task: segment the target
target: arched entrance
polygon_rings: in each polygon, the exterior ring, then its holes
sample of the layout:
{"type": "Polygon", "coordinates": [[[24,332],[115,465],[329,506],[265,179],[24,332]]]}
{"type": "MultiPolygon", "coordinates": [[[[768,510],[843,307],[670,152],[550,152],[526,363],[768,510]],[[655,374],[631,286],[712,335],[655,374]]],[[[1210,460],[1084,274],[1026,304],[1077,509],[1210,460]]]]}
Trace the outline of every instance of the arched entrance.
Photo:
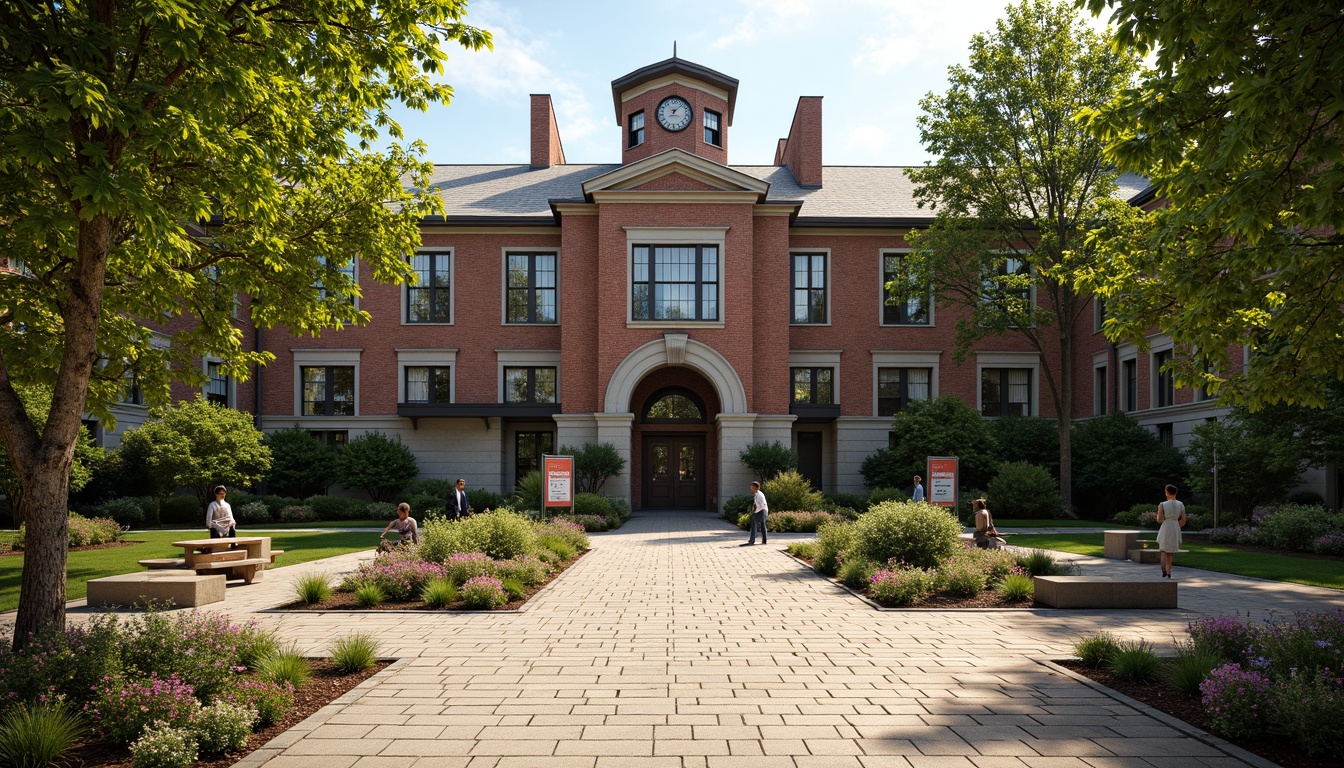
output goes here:
{"type": "Polygon", "coordinates": [[[636,506],[642,509],[671,509],[704,510],[717,492],[718,449],[714,419],[719,410],[718,396],[709,381],[692,369],[682,366],[671,366],[652,372],[634,388],[632,403],[636,408],[633,428],[634,490],[638,495],[636,506]]]}

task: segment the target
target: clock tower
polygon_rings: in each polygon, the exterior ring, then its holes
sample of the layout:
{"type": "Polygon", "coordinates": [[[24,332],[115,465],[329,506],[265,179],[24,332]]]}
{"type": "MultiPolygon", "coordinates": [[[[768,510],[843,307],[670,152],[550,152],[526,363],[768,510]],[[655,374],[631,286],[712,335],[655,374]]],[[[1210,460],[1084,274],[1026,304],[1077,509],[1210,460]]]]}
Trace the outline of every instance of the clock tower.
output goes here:
{"type": "Polygon", "coordinates": [[[627,164],[673,148],[678,148],[723,165],[728,165],[727,142],[739,80],[675,56],[669,59],[641,68],[613,81],[612,91],[617,123],[621,127],[622,161],[627,164]]]}

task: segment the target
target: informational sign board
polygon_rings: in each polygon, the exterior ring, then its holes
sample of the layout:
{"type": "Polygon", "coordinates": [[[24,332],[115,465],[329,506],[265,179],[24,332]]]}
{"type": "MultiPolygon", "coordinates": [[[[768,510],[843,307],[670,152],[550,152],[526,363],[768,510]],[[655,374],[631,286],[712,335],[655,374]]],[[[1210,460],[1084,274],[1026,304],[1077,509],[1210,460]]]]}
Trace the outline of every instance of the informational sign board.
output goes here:
{"type": "Polygon", "coordinates": [[[572,456],[560,456],[544,455],[545,494],[544,507],[573,507],[573,488],[574,460],[572,456]]]}
{"type": "Polygon", "coordinates": [[[928,490],[926,497],[928,502],[937,505],[952,507],[956,507],[958,500],[958,459],[954,457],[927,457],[927,468],[928,490]]]}

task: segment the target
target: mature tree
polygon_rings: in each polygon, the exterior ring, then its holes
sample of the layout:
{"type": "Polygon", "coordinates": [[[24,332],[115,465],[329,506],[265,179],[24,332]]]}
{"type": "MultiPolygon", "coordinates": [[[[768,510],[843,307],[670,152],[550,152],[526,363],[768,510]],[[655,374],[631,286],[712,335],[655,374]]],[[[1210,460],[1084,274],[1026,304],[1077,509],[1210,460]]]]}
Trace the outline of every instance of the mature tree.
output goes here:
{"type": "Polygon", "coordinates": [[[946,395],[931,401],[916,401],[895,415],[892,428],[896,436],[895,448],[881,450],[864,461],[861,471],[868,487],[911,488],[914,475],[925,476],[928,456],[957,456],[960,485],[964,488],[983,488],[995,472],[996,444],[987,424],[974,409],[968,407],[957,397],[946,395]]]}
{"type": "Polygon", "coordinates": [[[350,440],[339,455],[338,466],[339,484],[349,488],[360,488],[366,491],[373,501],[388,502],[419,474],[415,454],[401,441],[400,436],[390,437],[380,431],[371,431],[350,440]]]}
{"type": "Polygon", "coordinates": [[[1258,406],[1279,401],[1320,405],[1327,381],[1344,378],[1344,189],[1344,102],[1338,95],[1344,76],[1344,15],[1336,4],[1296,0],[1204,0],[1079,0],[1097,14],[1110,6],[1120,44],[1153,60],[1137,84],[1097,108],[1087,121],[1113,163],[1149,177],[1160,205],[1139,225],[1099,238],[1109,258],[1084,285],[1109,298],[1106,333],[1114,339],[1140,340],[1156,326],[1187,352],[1172,363],[1178,385],[1212,387],[1224,402],[1258,406]],[[1252,364],[1244,370],[1240,364],[1244,345],[1252,349],[1252,364]]]}
{"type": "Polygon", "coordinates": [[[977,340],[1011,334],[1024,338],[1038,355],[1041,376],[1058,415],[1060,493],[1066,506],[1070,505],[1071,471],[1069,431],[1074,395],[1074,327],[1091,302],[1076,286],[1077,275],[1097,259],[1085,240],[1090,227],[1127,205],[1114,199],[1116,174],[1103,158],[1100,142],[1075,121],[1083,110],[1109,100],[1129,82],[1137,66],[1133,56],[1115,54],[1107,38],[1087,28],[1072,7],[1043,0],[1026,0],[1008,10],[994,31],[973,37],[968,65],[950,67],[948,93],[924,98],[919,122],[922,143],[938,160],[910,172],[920,204],[934,208],[936,220],[927,231],[911,233],[910,275],[887,286],[895,301],[904,301],[914,286],[932,286],[939,301],[965,309],[956,327],[956,358],[959,362],[977,340]]]}
{"type": "Polygon", "coordinates": [[[1154,505],[1161,500],[1161,488],[1168,483],[1182,486],[1187,472],[1184,458],[1179,449],[1162,444],[1155,434],[1124,413],[1118,412],[1106,416],[1082,421],[1073,426],[1074,496],[1080,518],[1098,520],[1105,519],[1140,502],[1151,501],[1154,505]]]}
{"type": "Polygon", "coordinates": [[[272,356],[243,349],[244,335],[232,320],[236,296],[249,296],[240,309],[255,325],[308,334],[368,319],[350,300],[359,287],[343,269],[356,257],[375,279],[401,281],[412,274],[401,254],[415,251],[420,217],[439,209],[418,146],[371,150],[383,130],[396,141],[402,134],[387,112],[395,101],[420,108],[449,99],[452,90],[434,80],[447,56],[440,44],[454,41],[475,49],[490,42],[488,34],[463,24],[466,0],[77,0],[42,3],[0,0],[0,133],[7,147],[0,157],[0,250],[17,270],[0,271],[0,436],[21,483],[29,536],[14,637],[17,645],[46,624],[64,622],[67,481],[83,413],[108,421],[126,375],[135,376],[151,402],[166,403],[170,376],[198,385],[202,374],[193,361],[208,353],[224,360],[226,373],[240,378],[272,356]],[[52,404],[42,431],[26,413],[14,386],[37,382],[53,388],[52,404]],[[150,343],[153,329],[171,336],[167,349],[150,343]]]}
{"type": "MultiPolygon", "coordinates": [[[[81,430],[78,435],[68,483],[69,493],[75,493],[81,490],[92,480],[96,468],[104,462],[107,452],[97,446],[87,431],[81,430]]],[[[0,443],[0,493],[6,497],[15,527],[24,522],[21,517],[23,488],[2,443],[0,443]]],[[[17,390],[26,412],[40,430],[50,409],[51,395],[50,390],[44,388],[19,386],[17,390]]]]}
{"type": "Polygon", "coordinates": [[[280,495],[306,498],[313,495],[324,494],[335,481],[338,473],[338,455],[333,449],[296,424],[290,428],[267,433],[264,443],[272,453],[272,464],[265,480],[269,492],[280,495]]]}
{"type": "Polygon", "coordinates": [[[1220,507],[1234,514],[1248,515],[1256,505],[1283,497],[1288,489],[1296,485],[1308,463],[1302,445],[1294,439],[1293,425],[1256,418],[1244,409],[1236,409],[1226,420],[1209,422],[1196,426],[1186,451],[1190,461],[1190,489],[1199,494],[1212,495],[1214,482],[1213,468],[1217,467],[1220,507]]]}
{"type": "Polygon", "coordinates": [[[216,486],[251,487],[261,480],[271,467],[271,451],[262,443],[263,435],[254,425],[249,414],[212,403],[198,395],[194,401],[182,401],[176,407],[152,409],[149,419],[141,426],[125,433],[120,450],[128,461],[145,468],[160,501],[182,487],[194,489],[202,510],[213,497],[212,489],[216,486]]]}

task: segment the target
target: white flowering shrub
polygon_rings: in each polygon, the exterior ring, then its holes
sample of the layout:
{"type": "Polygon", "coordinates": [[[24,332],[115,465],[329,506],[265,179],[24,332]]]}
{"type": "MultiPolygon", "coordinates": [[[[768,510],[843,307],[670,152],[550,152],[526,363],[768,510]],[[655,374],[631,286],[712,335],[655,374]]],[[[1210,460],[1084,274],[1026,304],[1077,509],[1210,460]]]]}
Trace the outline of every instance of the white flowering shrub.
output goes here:
{"type": "Polygon", "coordinates": [[[198,757],[198,746],[193,733],[189,730],[172,726],[162,721],[156,721],[145,729],[139,739],[130,746],[133,768],[190,768],[198,757]]]}

